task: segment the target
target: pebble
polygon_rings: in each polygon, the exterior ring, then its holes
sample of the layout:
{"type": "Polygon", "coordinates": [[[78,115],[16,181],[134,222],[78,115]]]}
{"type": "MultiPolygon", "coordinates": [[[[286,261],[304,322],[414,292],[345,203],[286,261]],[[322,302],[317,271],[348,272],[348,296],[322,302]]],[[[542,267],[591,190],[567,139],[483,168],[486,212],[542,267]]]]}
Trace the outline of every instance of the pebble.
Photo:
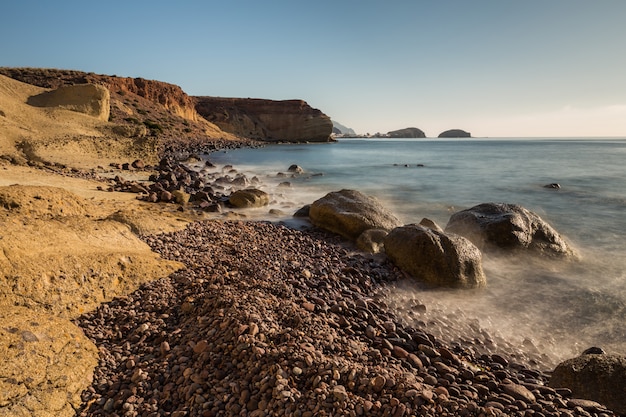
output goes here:
{"type": "Polygon", "coordinates": [[[78,318],[76,322],[98,347],[101,355],[92,386],[83,394],[84,404],[76,410],[78,416],[277,416],[381,416],[580,415],[615,416],[600,406],[573,400],[568,390],[548,388],[546,372],[513,366],[504,353],[478,354],[461,346],[447,345],[424,328],[406,326],[385,302],[386,287],[404,278],[402,273],[386,260],[376,260],[351,250],[339,238],[317,230],[295,230],[268,222],[209,221],[190,224],[185,230],[165,235],[145,236],[144,240],[164,258],[177,259],[189,266],[169,277],[147,284],[127,297],[114,300],[78,318]]]}

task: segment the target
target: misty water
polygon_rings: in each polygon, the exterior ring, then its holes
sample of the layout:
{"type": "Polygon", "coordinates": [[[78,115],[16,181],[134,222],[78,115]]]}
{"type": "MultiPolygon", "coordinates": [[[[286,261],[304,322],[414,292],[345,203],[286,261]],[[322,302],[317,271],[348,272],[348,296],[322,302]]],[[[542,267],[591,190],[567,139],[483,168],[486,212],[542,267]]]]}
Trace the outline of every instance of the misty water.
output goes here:
{"type": "MultiPolygon", "coordinates": [[[[232,164],[239,172],[258,177],[273,199],[272,207],[283,211],[286,222],[294,211],[331,191],[349,187],[377,197],[405,223],[416,223],[426,216],[444,228],[452,213],[485,202],[499,202],[519,204],[536,213],[561,233],[580,255],[580,261],[570,262],[517,257],[500,258],[487,254],[482,257],[488,283],[486,289],[469,291],[425,289],[410,281],[399,284],[389,291],[386,301],[407,324],[420,326],[448,342],[460,342],[478,352],[502,351],[518,358],[549,369],[559,361],[577,355],[590,346],[600,346],[610,353],[626,354],[626,139],[345,139],[333,144],[272,145],[258,149],[241,149],[211,154],[210,159],[215,164],[232,164]],[[294,178],[278,176],[293,163],[304,168],[305,174],[294,178]],[[560,183],[561,189],[544,188],[551,183],[560,183]],[[278,185],[287,180],[290,187],[278,185]]],[[[258,216],[270,218],[266,208],[257,212],[258,216]]]]}

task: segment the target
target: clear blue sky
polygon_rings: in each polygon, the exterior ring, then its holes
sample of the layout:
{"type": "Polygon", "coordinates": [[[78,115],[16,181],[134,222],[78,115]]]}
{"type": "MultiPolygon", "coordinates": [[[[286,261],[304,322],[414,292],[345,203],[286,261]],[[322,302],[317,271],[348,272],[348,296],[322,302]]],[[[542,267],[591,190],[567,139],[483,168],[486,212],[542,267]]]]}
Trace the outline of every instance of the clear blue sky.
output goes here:
{"type": "Polygon", "coordinates": [[[626,0],[423,0],[385,1],[355,0],[179,1],[141,0],[96,2],[11,0],[4,3],[0,15],[0,66],[61,68],[160,80],[179,85],[190,95],[202,95],[280,99],[299,98],[360,133],[375,133],[415,126],[434,136],[449,128],[462,128],[477,136],[626,136],[626,0]]]}

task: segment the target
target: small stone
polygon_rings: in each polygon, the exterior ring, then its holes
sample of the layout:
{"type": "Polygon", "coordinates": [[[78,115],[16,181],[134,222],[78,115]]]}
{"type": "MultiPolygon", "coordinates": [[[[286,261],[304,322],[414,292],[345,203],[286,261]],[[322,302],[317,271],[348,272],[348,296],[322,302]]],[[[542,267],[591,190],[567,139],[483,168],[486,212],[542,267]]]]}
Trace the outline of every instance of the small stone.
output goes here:
{"type": "Polygon", "coordinates": [[[203,352],[208,348],[208,344],[207,340],[202,340],[196,344],[193,349],[194,352],[198,354],[203,352]]]}
{"type": "Polygon", "coordinates": [[[306,310],[310,312],[314,312],[315,308],[315,304],[310,302],[303,302],[302,305],[302,307],[306,310]]]}
{"type": "Polygon", "coordinates": [[[375,392],[381,392],[384,387],[387,381],[385,377],[380,375],[371,379],[370,384],[375,392]]]}
{"type": "Polygon", "coordinates": [[[345,401],[348,397],[345,387],[342,385],[338,385],[333,388],[332,392],[334,397],[339,401],[345,401]]]}
{"type": "Polygon", "coordinates": [[[503,392],[518,400],[529,402],[535,402],[536,398],[534,394],[524,386],[513,383],[503,384],[501,386],[503,392]]]}
{"type": "Polygon", "coordinates": [[[35,342],[39,341],[39,339],[35,334],[31,332],[26,330],[21,333],[22,339],[27,342],[35,342]]]}
{"type": "Polygon", "coordinates": [[[392,351],[394,356],[400,359],[406,359],[409,355],[409,353],[403,348],[399,346],[394,345],[393,347],[393,351],[392,351]]]}
{"type": "Polygon", "coordinates": [[[423,363],[422,362],[418,356],[412,353],[410,353],[407,358],[409,363],[414,367],[419,369],[423,367],[423,363]]]}

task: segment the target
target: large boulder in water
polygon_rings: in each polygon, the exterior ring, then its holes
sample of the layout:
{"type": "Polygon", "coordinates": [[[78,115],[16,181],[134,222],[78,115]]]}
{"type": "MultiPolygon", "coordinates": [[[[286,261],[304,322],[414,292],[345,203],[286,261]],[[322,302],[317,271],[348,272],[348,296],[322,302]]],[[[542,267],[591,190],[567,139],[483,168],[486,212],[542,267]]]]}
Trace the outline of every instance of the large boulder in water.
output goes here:
{"type": "Polygon", "coordinates": [[[481,250],[529,250],[543,255],[564,257],[574,255],[573,251],[561,236],[547,223],[536,214],[518,205],[499,203],[484,203],[453,214],[450,219],[445,229],[446,232],[456,233],[469,239],[481,250]]]}
{"type": "Polygon", "coordinates": [[[261,207],[265,206],[269,204],[270,200],[269,194],[261,190],[255,189],[245,189],[236,191],[230,195],[229,199],[229,203],[238,208],[246,208],[261,207]]]}
{"type": "Polygon", "coordinates": [[[559,364],[553,372],[548,385],[554,388],[567,388],[571,390],[574,397],[595,401],[604,405],[618,413],[626,415],[626,356],[599,354],[584,354],[578,357],[567,360],[559,364]]]}
{"type": "Polygon", "coordinates": [[[371,229],[377,229],[390,230],[400,225],[399,220],[376,199],[355,190],[344,189],[340,191],[330,193],[312,203],[309,212],[310,220],[314,225],[343,236],[354,241],[365,231],[371,229]]]}
{"type": "Polygon", "coordinates": [[[447,234],[415,224],[394,228],[385,238],[384,245],[387,256],[400,268],[415,277],[431,285],[460,288],[474,288],[486,286],[486,279],[482,267],[482,255],[479,249],[468,240],[460,236],[452,234],[447,234]]]}

